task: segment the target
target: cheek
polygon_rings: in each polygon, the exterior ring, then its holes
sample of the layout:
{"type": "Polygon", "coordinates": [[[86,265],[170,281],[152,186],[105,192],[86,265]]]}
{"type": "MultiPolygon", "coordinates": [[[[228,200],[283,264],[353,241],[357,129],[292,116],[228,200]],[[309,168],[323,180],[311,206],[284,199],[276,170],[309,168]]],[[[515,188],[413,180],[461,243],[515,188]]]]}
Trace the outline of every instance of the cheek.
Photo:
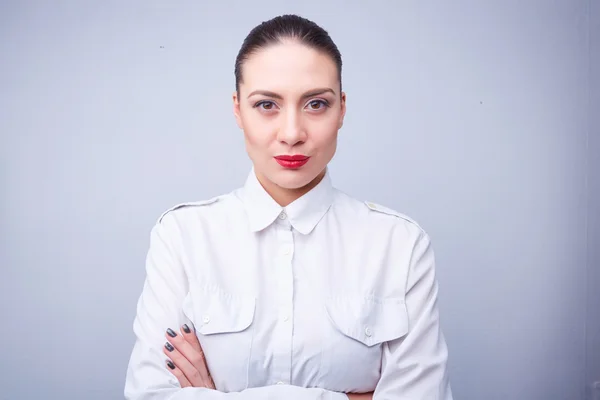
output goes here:
{"type": "Polygon", "coordinates": [[[320,148],[325,149],[336,145],[338,130],[338,124],[337,119],[333,118],[329,118],[324,121],[319,121],[315,123],[309,128],[311,133],[311,137],[313,142],[315,146],[320,148]]]}
{"type": "Polygon", "coordinates": [[[251,154],[255,154],[260,153],[262,149],[266,147],[266,143],[263,136],[256,132],[257,131],[252,131],[248,129],[244,129],[244,133],[247,151],[251,154]]]}
{"type": "Polygon", "coordinates": [[[251,155],[257,155],[268,150],[276,135],[272,125],[263,118],[254,116],[245,116],[243,119],[243,130],[247,151],[251,155]]]}

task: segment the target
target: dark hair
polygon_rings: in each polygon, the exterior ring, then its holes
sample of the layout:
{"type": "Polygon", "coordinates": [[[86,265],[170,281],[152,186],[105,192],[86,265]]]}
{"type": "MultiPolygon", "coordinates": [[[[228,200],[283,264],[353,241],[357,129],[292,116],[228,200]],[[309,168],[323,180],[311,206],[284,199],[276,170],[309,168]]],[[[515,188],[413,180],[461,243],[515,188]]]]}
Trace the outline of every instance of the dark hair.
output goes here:
{"type": "Polygon", "coordinates": [[[242,67],[244,62],[254,53],[260,49],[276,43],[280,43],[284,39],[296,39],[301,43],[309,47],[329,55],[337,66],[339,82],[341,87],[342,60],[341,55],[337,47],[327,32],[314,22],[300,16],[287,14],[279,16],[264,22],[252,29],[244,41],[237,55],[235,65],[235,72],[236,90],[239,94],[239,86],[242,81],[242,67]]]}

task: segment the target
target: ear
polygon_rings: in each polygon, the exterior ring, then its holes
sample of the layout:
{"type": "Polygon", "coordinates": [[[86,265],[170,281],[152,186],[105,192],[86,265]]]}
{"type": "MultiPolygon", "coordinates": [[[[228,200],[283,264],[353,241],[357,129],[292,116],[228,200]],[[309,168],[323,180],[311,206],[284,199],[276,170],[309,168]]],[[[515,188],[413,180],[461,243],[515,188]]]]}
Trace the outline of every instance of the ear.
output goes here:
{"type": "Polygon", "coordinates": [[[233,111],[236,121],[237,124],[240,129],[243,129],[242,121],[241,116],[240,104],[238,95],[237,91],[235,91],[232,96],[233,102],[233,111]]]}
{"type": "Polygon", "coordinates": [[[338,127],[338,129],[341,129],[343,125],[344,119],[346,112],[346,96],[345,92],[342,92],[341,97],[341,112],[338,127]]]}

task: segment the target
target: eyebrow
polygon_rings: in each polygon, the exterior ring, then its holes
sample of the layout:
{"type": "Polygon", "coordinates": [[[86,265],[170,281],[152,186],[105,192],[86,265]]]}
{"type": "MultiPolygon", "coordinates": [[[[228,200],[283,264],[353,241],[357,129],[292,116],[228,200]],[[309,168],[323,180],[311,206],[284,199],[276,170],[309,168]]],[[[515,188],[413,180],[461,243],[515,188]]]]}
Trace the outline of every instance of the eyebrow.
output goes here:
{"type": "MultiPolygon", "coordinates": [[[[320,89],[315,89],[307,92],[302,95],[302,99],[315,96],[320,95],[327,93],[331,93],[335,95],[335,91],[330,88],[318,88],[320,89]]],[[[274,92],[263,90],[257,90],[250,93],[247,98],[249,98],[255,95],[262,95],[280,100],[284,97],[274,92]]]]}

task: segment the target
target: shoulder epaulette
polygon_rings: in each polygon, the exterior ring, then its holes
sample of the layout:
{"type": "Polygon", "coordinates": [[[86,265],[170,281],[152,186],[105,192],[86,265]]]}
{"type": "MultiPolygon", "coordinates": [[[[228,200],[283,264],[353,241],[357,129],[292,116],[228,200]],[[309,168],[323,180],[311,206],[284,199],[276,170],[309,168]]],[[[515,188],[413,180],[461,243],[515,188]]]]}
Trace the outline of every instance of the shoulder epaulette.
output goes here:
{"type": "Polygon", "coordinates": [[[170,208],[161,214],[157,221],[157,224],[161,223],[161,222],[164,217],[164,216],[173,211],[183,208],[187,207],[202,206],[208,205],[216,202],[220,198],[217,197],[207,200],[192,202],[187,202],[178,204],[170,208]]]}
{"type": "Polygon", "coordinates": [[[405,220],[415,225],[422,230],[418,223],[411,218],[403,214],[384,206],[371,202],[365,202],[366,205],[370,210],[397,217],[405,220]]]}

